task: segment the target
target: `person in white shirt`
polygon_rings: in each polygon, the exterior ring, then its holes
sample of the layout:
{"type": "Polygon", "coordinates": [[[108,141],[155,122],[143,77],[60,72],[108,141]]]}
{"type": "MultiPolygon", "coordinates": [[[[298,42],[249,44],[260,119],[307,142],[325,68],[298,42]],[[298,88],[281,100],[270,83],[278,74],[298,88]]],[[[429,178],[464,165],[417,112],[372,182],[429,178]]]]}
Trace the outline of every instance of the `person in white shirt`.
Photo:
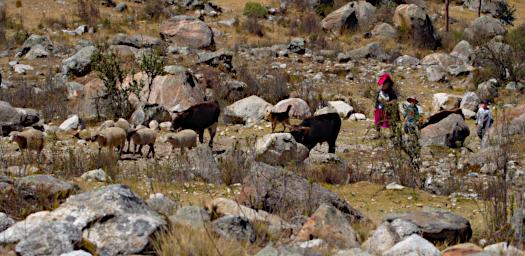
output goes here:
{"type": "Polygon", "coordinates": [[[478,137],[482,140],[485,134],[489,129],[491,126],[493,122],[491,111],[489,107],[489,102],[487,101],[483,101],[480,105],[478,110],[476,114],[476,118],[477,132],[478,137]]]}

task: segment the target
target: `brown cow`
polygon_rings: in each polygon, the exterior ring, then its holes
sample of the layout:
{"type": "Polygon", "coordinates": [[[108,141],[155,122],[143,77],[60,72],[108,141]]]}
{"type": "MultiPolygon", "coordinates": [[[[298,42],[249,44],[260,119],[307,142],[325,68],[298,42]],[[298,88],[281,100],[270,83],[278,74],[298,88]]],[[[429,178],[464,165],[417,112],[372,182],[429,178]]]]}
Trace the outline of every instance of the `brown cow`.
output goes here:
{"type": "Polygon", "coordinates": [[[213,148],[213,140],[215,136],[217,128],[218,121],[220,114],[220,107],[217,101],[211,102],[206,102],[195,105],[182,112],[175,112],[176,116],[173,120],[171,130],[176,131],[184,129],[189,129],[193,130],[199,134],[199,139],[200,143],[204,143],[204,130],[208,129],[210,136],[209,146],[213,148]]]}

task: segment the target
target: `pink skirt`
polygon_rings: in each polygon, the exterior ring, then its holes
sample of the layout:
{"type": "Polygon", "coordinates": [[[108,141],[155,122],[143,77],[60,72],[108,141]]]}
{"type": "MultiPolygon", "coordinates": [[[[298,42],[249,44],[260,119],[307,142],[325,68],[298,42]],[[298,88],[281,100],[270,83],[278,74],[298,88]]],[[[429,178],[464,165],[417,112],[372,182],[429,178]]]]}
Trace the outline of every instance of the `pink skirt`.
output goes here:
{"type": "Polygon", "coordinates": [[[378,127],[385,128],[389,128],[390,125],[389,124],[388,116],[385,110],[383,109],[376,108],[374,118],[375,125],[378,127]]]}

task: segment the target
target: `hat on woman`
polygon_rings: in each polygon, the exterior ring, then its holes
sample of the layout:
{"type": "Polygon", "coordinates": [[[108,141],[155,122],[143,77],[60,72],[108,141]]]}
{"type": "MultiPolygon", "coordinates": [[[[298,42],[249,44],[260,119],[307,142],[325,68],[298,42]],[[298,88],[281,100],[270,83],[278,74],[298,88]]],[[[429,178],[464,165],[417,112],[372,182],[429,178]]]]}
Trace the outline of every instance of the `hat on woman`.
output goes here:
{"type": "Polygon", "coordinates": [[[407,101],[411,103],[413,102],[414,104],[418,104],[419,102],[415,96],[411,96],[407,98],[407,101]]]}
{"type": "Polygon", "coordinates": [[[384,75],[381,75],[378,81],[378,85],[381,86],[387,81],[389,80],[393,82],[393,80],[390,74],[386,73],[382,74],[384,75]]]}

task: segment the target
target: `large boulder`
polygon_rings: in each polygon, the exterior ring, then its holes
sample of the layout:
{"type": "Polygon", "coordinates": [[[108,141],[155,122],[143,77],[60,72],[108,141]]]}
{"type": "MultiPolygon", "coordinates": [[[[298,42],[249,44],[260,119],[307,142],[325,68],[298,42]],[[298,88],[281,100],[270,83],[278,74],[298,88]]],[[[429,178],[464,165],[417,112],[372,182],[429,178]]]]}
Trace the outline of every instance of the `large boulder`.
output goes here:
{"type": "Polygon", "coordinates": [[[0,212],[0,232],[2,232],[11,226],[15,224],[15,221],[4,213],[2,212],[0,212]]]}
{"type": "Polygon", "coordinates": [[[391,56],[385,52],[380,44],[376,42],[372,42],[360,48],[355,49],[345,53],[339,53],[337,57],[339,62],[347,62],[351,60],[368,59],[376,59],[382,61],[387,61],[391,59],[391,56]]]}
{"type": "Polygon", "coordinates": [[[62,122],[59,127],[60,130],[68,132],[78,128],[80,124],[80,119],[78,115],[72,115],[67,119],[62,122]]]}
{"type": "Polygon", "coordinates": [[[255,162],[253,165],[247,177],[243,180],[239,202],[249,207],[266,211],[270,213],[283,213],[289,216],[295,216],[313,212],[323,203],[334,207],[343,213],[347,219],[353,222],[364,220],[365,216],[360,212],[352,207],[343,199],[333,192],[303,178],[282,168],[272,166],[262,163],[255,162]]]}
{"type": "Polygon", "coordinates": [[[162,217],[152,210],[135,194],[128,187],[121,185],[111,185],[93,191],[71,196],[59,207],[51,212],[40,212],[29,216],[23,221],[17,223],[0,234],[0,244],[9,244],[16,243],[15,251],[23,255],[57,255],[70,252],[79,247],[81,243],[88,244],[99,255],[111,255],[134,254],[142,252],[149,243],[151,235],[161,228],[166,226],[166,222],[162,217]]]}
{"type": "Polygon", "coordinates": [[[437,65],[445,69],[452,65],[457,65],[462,64],[462,61],[458,58],[453,56],[446,53],[433,53],[426,56],[421,60],[421,64],[426,65],[426,66],[437,65]]]}
{"type": "Polygon", "coordinates": [[[225,123],[242,123],[244,124],[257,123],[263,120],[267,111],[272,108],[272,105],[261,98],[254,95],[235,102],[232,104],[224,108],[223,119],[225,123]]]}
{"type": "Polygon", "coordinates": [[[431,243],[418,235],[413,235],[409,237],[398,243],[383,254],[381,255],[388,256],[408,255],[427,256],[440,256],[441,254],[439,250],[431,243]]]}
{"type": "Polygon", "coordinates": [[[271,110],[271,111],[276,112],[285,112],[289,105],[291,105],[292,106],[289,113],[290,117],[295,118],[301,119],[305,119],[312,116],[308,103],[306,101],[300,98],[290,98],[288,99],[282,100],[277,103],[271,110]]]}
{"type": "MultiPolygon", "coordinates": [[[[175,74],[171,74],[158,76],[154,79],[151,88],[151,94],[147,84],[143,89],[140,96],[140,100],[149,104],[156,104],[170,111],[182,111],[194,105],[203,101],[205,97],[203,90],[198,86],[196,80],[190,72],[186,71],[175,74]]],[[[149,81],[146,74],[142,73],[138,73],[131,77],[131,76],[125,79],[124,86],[127,86],[131,83],[132,79],[139,81],[149,81]]],[[[137,98],[130,98],[131,101],[137,101],[137,98]]]]}
{"type": "Polygon", "coordinates": [[[272,234],[278,235],[285,231],[291,231],[295,226],[287,222],[278,216],[274,215],[262,210],[256,210],[242,205],[235,201],[229,199],[223,198],[216,198],[208,203],[206,207],[210,215],[217,216],[240,216],[245,218],[249,220],[253,223],[264,223],[268,227],[268,231],[272,234]]]}
{"type": "Polygon", "coordinates": [[[477,90],[477,94],[479,97],[481,101],[486,101],[484,100],[493,101],[499,94],[497,88],[497,80],[493,79],[486,81],[478,85],[477,90]]]}
{"type": "Polygon", "coordinates": [[[433,113],[436,113],[440,111],[447,110],[452,110],[457,108],[461,106],[460,105],[462,98],[461,96],[453,95],[445,93],[437,93],[433,95],[433,104],[432,102],[433,110],[432,108],[433,113]]]}
{"type": "Polygon", "coordinates": [[[500,21],[490,16],[481,16],[472,22],[469,27],[466,28],[464,32],[466,37],[470,40],[484,39],[488,39],[498,35],[503,35],[507,32],[505,28],[500,21]]]}
{"type": "Polygon", "coordinates": [[[459,146],[457,144],[462,145],[466,138],[470,135],[470,131],[464,119],[461,115],[457,114],[450,114],[445,118],[437,123],[433,124],[427,126],[421,130],[420,143],[422,147],[434,145],[439,146],[445,146],[454,148],[459,146]]]}
{"type": "Polygon", "coordinates": [[[401,240],[400,236],[396,232],[393,226],[389,222],[385,222],[378,227],[372,234],[370,238],[364,243],[362,247],[372,254],[375,255],[381,255],[401,240]]]}
{"type": "Polygon", "coordinates": [[[0,136],[4,136],[15,130],[18,130],[22,127],[21,122],[21,118],[22,118],[18,111],[7,102],[3,101],[0,101],[0,136]]]}
{"type": "Polygon", "coordinates": [[[347,31],[351,31],[355,30],[359,28],[366,28],[372,25],[376,20],[375,14],[376,8],[368,2],[364,1],[352,1],[331,13],[322,20],[321,25],[323,29],[328,30],[334,33],[340,34],[347,31]]]}
{"type": "Polygon", "coordinates": [[[224,216],[213,221],[212,223],[213,231],[223,238],[233,240],[248,242],[254,243],[257,238],[254,225],[247,218],[238,216],[224,216]]]}
{"type": "Polygon", "coordinates": [[[354,108],[347,103],[343,101],[329,101],[328,104],[328,106],[333,108],[334,110],[335,108],[335,112],[338,113],[341,118],[345,118],[350,116],[349,115],[353,113],[354,108]]]}
{"type": "Polygon", "coordinates": [[[186,206],[177,210],[176,214],[169,217],[170,221],[174,224],[181,225],[189,227],[196,229],[203,229],[211,224],[211,219],[209,214],[204,208],[196,206],[186,206]]]}
{"type": "Polygon", "coordinates": [[[188,152],[189,166],[190,173],[196,178],[204,181],[208,183],[217,184],[222,184],[223,182],[221,173],[218,164],[213,155],[213,151],[208,145],[204,144],[200,144],[195,148],[188,152]]]}
{"type": "Polygon", "coordinates": [[[422,237],[431,242],[445,242],[449,244],[454,243],[460,243],[468,241],[472,236],[472,229],[469,221],[461,216],[445,210],[432,208],[425,208],[420,211],[390,214],[385,217],[385,221],[392,222],[397,219],[401,219],[412,223],[419,227],[422,232],[422,237]]]}
{"type": "Polygon", "coordinates": [[[446,69],[438,65],[430,65],[432,66],[427,66],[425,69],[426,76],[429,82],[437,82],[444,81],[446,77],[447,71],[446,73],[446,69]]]}
{"type": "Polygon", "coordinates": [[[49,175],[32,175],[16,179],[14,184],[16,189],[23,197],[32,198],[48,197],[49,198],[63,199],[74,193],[76,189],[74,185],[70,183],[60,180],[49,175]]]}
{"type": "Polygon", "coordinates": [[[396,28],[395,28],[391,25],[387,23],[383,23],[376,25],[372,31],[371,32],[372,36],[379,38],[377,39],[385,40],[389,40],[396,39],[398,36],[398,32],[396,28]]]}
{"type": "Polygon", "coordinates": [[[76,53],[72,56],[62,61],[62,73],[69,75],[81,76],[85,75],[91,71],[91,63],[93,55],[97,53],[97,48],[94,46],[88,46],[81,49],[76,53]]]}
{"type": "Polygon", "coordinates": [[[411,35],[412,39],[417,46],[429,48],[433,49],[437,48],[440,44],[439,39],[435,33],[434,28],[432,22],[430,18],[427,14],[424,9],[414,4],[402,4],[397,7],[393,17],[393,21],[396,27],[401,28],[406,31],[411,35]]]}
{"type": "Polygon", "coordinates": [[[471,44],[467,41],[466,40],[462,40],[457,44],[456,45],[450,54],[452,56],[460,59],[466,63],[470,63],[473,61],[473,57],[475,53],[474,49],[471,44]]]}
{"type": "Polygon", "coordinates": [[[160,24],[160,34],[162,39],[171,43],[177,44],[178,46],[194,48],[209,48],[214,46],[213,31],[207,24],[200,20],[192,17],[182,15],[173,17],[165,21],[160,24]]]}
{"type": "Polygon", "coordinates": [[[307,241],[315,239],[321,239],[326,242],[331,246],[343,249],[359,247],[359,244],[357,238],[356,233],[348,221],[342,213],[331,205],[321,204],[314,214],[310,216],[297,235],[296,240],[299,241],[307,241]]]}
{"type": "Polygon", "coordinates": [[[227,50],[222,49],[217,51],[212,52],[204,51],[198,52],[197,56],[198,58],[197,62],[199,63],[203,63],[209,65],[213,67],[222,67],[229,71],[230,72],[235,72],[232,62],[233,60],[233,53],[227,50]]]}
{"type": "Polygon", "coordinates": [[[38,58],[47,58],[50,54],[45,48],[45,47],[39,44],[34,46],[33,46],[25,56],[26,59],[30,60],[34,60],[38,58]]]}
{"type": "MultiPolygon", "coordinates": [[[[507,3],[507,0],[482,0],[481,3],[481,12],[490,14],[495,15],[497,14],[498,6],[498,4],[503,3],[507,3]]],[[[478,11],[479,7],[479,0],[463,0],[463,5],[471,10],[476,11],[478,11]]]]}
{"type": "Polygon", "coordinates": [[[149,48],[158,45],[160,45],[161,41],[160,39],[153,37],[145,35],[129,35],[121,33],[117,33],[113,38],[111,44],[114,45],[119,45],[130,46],[136,48],[149,48]]]}
{"type": "Polygon", "coordinates": [[[466,109],[477,113],[478,107],[481,101],[475,92],[466,92],[463,96],[461,100],[460,108],[462,109],[466,109]]]}
{"type": "Polygon", "coordinates": [[[308,158],[309,152],[308,148],[301,144],[296,142],[292,135],[288,133],[271,133],[273,134],[268,134],[257,140],[255,147],[256,159],[259,161],[272,165],[286,165],[290,163],[298,163],[303,161],[308,158]]]}
{"type": "Polygon", "coordinates": [[[21,57],[25,55],[29,52],[35,47],[41,47],[41,49],[47,52],[53,52],[55,47],[53,43],[47,35],[42,35],[32,34],[25,40],[21,48],[17,51],[17,56],[21,57]]]}

